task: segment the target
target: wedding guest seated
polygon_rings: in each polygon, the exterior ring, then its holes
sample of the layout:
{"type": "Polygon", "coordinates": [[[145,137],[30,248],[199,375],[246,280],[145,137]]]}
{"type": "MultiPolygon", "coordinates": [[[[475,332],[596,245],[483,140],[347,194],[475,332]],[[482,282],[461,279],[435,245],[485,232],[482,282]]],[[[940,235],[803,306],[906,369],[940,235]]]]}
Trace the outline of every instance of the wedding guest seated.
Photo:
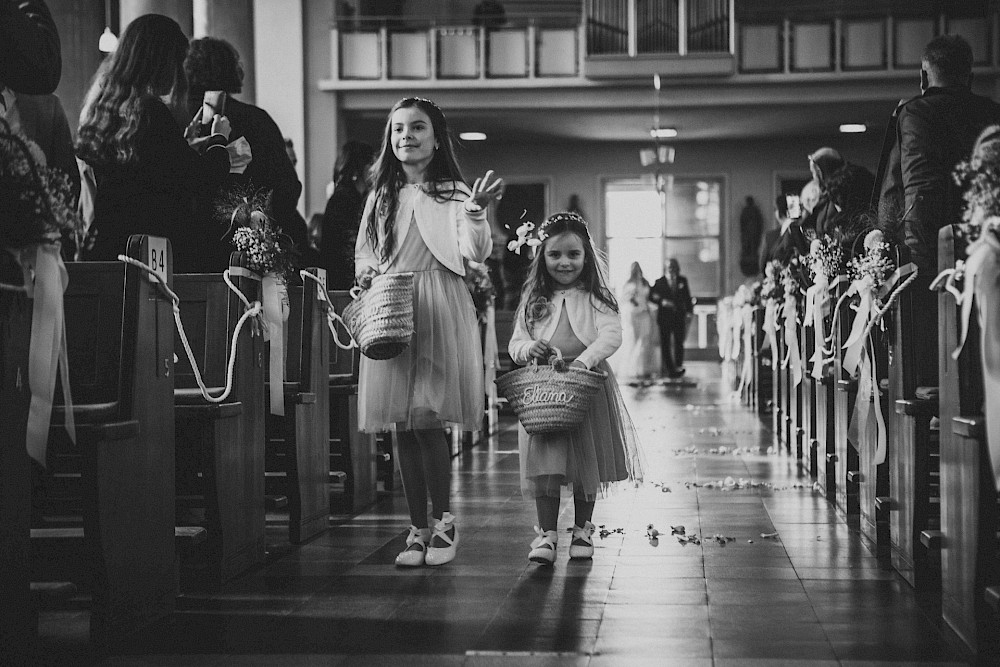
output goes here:
{"type": "Polygon", "coordinates": [[[837,170],[843,166],[845,162],[838,151],[829,147],[822,147],[808,156],[810,170],[814,181],[819,185],[819,196],[814,206],[804,218],[801,223],[803,229],[812,229],[818,234],[824,234],[827,226],[836,215],[836,211],[829,197],[828,188],[828,181],[837,170]]]}

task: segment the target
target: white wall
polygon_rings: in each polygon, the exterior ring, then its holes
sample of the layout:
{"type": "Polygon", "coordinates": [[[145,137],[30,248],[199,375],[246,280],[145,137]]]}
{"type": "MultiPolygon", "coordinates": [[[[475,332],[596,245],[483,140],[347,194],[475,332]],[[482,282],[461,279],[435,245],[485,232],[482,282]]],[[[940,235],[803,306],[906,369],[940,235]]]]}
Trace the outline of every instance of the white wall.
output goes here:
{"type": "MultiPolygon", "coordinates": [[[[255,51],[254,62],[256,85],[255,96],[257,105],[267,110],[285,136],[293,140],[299,159],[297,169],[300,178],[304,183],[306,142],[305,114],[306,86],[304,57],[303,0],[266,0],[254,2],[253,21],[255,51]]],[[[300,211],[305,212],[304,199],[300,199],[300,211]]],[[[315,82],[307,84],[314,88],[315,82]]]]}

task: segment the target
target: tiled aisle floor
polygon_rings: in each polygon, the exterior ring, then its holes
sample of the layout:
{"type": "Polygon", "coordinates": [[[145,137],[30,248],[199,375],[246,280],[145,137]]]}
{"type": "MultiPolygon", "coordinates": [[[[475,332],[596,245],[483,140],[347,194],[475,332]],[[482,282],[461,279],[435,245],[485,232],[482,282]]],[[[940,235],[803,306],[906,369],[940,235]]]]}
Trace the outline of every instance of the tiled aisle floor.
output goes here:
{"type": "MultiPolygon", "coordinates": [[[[526,560],[534,519],[533,505],[520,498],[515,435],[509,424],[494,443],[465,453],[456,463],[454,511],[463,539],[456,562],[439,568],[400,571],[392,565],[408,524],[400,494],[229,585],[222,593],[183,596],[175,616],[138,641],[127,656],[104,661],[108,665],[692,665],[934,663],[961,662],[958,655],[941,636],[933,609],[923,610],[909,585],[879,564],[785,454],[766,454],[771,434],[753,414],[721,393],[718,364],[702,363],[688,367],[697,387],[629,389],[625,393],[645,446],[648,471],[645,486],[598,503],[594,520],[612,533],[598,541],[593,562],[568,562],[568,536],[563,532],[555,567],[541,567],[526,560]],[[730,477],[760,485],[732,491],[703,485],[730,477]],[[703,543],[681,545],[670,526],[681,526],[703,543]],[[717,449],[759,447],[762,453],[719,454],[717,449]],[[649,523],[662,533],[655,542],[646,537],[649,523]]],[[[47,615],[42,623],[51,648],[72,646],[71,619],[47,615]]],[[[571,504],[564,501],[560,528],[572,525],[571,504]]]]}

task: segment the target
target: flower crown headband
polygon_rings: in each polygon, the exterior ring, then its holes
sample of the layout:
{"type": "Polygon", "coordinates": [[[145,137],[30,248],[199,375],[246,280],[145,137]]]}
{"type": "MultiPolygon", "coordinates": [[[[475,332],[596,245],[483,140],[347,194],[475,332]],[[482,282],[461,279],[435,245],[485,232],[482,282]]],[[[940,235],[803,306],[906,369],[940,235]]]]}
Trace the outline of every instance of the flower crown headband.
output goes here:
{"type": "MultiPolygon", "coordinates": [[[[532,250],[542,244],[550,235],[547,231],[548,227],[558,222],[567,221],[576,222],[583,226],[589,237],[589,233],[585,220],[576,213],[568,212],[560,212],[549,217],[537,230],[534,223],[526,221],[515,230],[517,238],[510,241],[507,246],[508,250],[519,255],[522,247],[526,245],[532,250]]],[[[526,211],[522,213],[522,220],[526,211]]]]}

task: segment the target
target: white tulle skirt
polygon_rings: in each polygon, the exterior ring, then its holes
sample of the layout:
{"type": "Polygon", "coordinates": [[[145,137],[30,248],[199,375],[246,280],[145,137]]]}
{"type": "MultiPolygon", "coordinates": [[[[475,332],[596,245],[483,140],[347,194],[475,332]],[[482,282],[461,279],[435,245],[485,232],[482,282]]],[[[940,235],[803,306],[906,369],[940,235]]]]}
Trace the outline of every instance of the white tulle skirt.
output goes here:
{"type": "Polygon", "coordinates": [[[475,307],[462,277],[444,269],[414,272],[414,334],[410,344],[399,356],[388,360],[373,360],[362,356],[359,372],[359,429],[365,432],[438,428],[447,423],[457,424],[464,430],[480,429],[485,408],[482,347],[475,307]]]}

